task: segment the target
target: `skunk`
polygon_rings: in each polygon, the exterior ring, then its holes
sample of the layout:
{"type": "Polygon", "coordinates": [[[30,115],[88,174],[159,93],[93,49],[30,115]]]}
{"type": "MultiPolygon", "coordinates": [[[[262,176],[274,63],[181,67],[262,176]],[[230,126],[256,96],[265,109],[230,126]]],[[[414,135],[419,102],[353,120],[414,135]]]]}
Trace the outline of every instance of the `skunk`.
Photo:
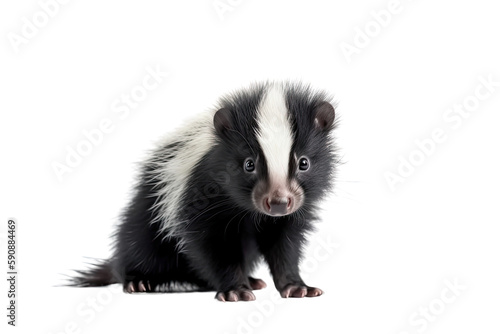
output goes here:
{"type": "Polygon", "coordinates": [[[332,189],[337,162],[337,155],[332,131],[336,126],[333,101],[325,92],[313,90],[310,86],[301,83],[283,82],[263,82],[222,97],[215,108],[200,115],[164,139],[141,166],[135,193],[122,215],[114,237],[114,251],[110,260],[103,260],[90,269],[77,271],[78,275],[72,279],[72,285],[86,287],[122,283],[125,292],[216,291],[216,299],[223,301],[255,300],[252,290],[264,288],[266,283],[249,275],[262,257],[268,265],[276,287],[282,297],[313,297],[321,295],[323,291],[305,284],[299,273],[299,263],[308,232],[312,232],[319,201],[332,189]]]}

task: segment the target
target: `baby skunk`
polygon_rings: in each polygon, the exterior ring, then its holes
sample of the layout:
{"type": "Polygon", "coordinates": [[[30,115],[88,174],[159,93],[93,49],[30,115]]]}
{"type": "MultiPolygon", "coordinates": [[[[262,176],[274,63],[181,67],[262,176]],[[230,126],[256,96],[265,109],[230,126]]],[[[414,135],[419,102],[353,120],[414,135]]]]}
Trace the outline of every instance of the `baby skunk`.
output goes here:
{"type": "Polygon", "coordinates": [[[79,276],[72,278],[72,284],[78,286],[100,286],[121,282],[126,292],[178,291],[183,288],[198,291],[217,291],[216,298],[221,301],[255,300],[252,290],[266,287],[264,281],[249,276],[262,256],[269,266],[275,285],[282,297],[314,297],[323,294],[322,290],[306,285],[299,274],[299,263],[307,232],[311,232],[318,202],[331,190],[337,158],[331,131],[334,127],[335,111],[327,95],[302,84],[265,82],[220,98],[217,108],[201,115],[163,140],[142,165],[135,195],[124,211],[115,236],[114,254],[109,260],[100,262],[88,271],[77,271],[79,276]]]}

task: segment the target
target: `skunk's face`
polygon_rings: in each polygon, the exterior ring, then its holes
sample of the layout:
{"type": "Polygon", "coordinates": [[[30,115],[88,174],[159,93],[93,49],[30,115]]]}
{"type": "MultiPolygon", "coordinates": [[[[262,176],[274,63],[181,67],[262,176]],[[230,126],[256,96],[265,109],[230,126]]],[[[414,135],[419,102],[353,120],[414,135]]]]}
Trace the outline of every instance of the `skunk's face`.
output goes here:
{"type": "Polygon", "coordinates": [[[230,179],[225,187],[231,197],[240,205],[249,210],[254,210],[270,216],[282,216],[294,213],[305,205],[314,205],[330,186],[332,181],[333,153],[328,134],[332,127],[335,115],[333,105],[324,101],[312,100],[307,94],[297,95],[293,89],[287,90],[280,86],[271,86],[269,90],[257,93],[253,100],[244,101],[221,109],[215,114],[214,121],[215,128],[224,145],[223,149],[226,153],[226,165],[231,167],[230,179]],[[253,109],[251,101],[255,104],[253,109]]]}
{"type": "MultiPolygon", "coordinates": [[[[304,199],[304,190],[296,176],[290,177],[284,173],[281,176],[274,173],[270,173],[270,165],[268,162],[266,171],[268,177],[261,178],[256,182],[251,195],[253,206],[260,212],[272,216],[281,216],[290,214],[296,211],[303,205],[304,199]]],[[[289,163],[296,173],[308,172],[309,164],[309,160],[305,157],[301,157],[299,162],[295,156],[289,163]],[[302,169],[297,168],[302,162],[302,169]]]]}

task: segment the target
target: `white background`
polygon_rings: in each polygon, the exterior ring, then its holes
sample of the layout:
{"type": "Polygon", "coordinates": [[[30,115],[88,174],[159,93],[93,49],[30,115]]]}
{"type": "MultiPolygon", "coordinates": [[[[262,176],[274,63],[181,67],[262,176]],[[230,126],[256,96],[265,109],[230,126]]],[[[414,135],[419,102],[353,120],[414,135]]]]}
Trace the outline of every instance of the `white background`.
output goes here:
{"type": "MultiPolygon", "coordinates": [[[[500,58],[498,10],[492,1],[401,1],[390,18],[381,14],[384,27],[375,20],[376,13],[386,13],[391,1],[307,1],[222,0],[228,6],[222,14],[215,9],[213,1],[73,1],[59,5],[45,23],[38,1],[8,1],[0,5],[1,41],[0,83],[1,93],[1,250],[5,254],[7,218],[14,217],[18,220],[19,271],[17,332],[30,333],[188,332],[209,333],[498,333],[500,329],[499,192],[500,58]],[[265,266],[258,273],[270,286],[256,293],[256,303],[218,303],[212,293],[156,295],[124,295],[119,288],[82,289],[54,287],[71,268],[84,268],[85,256],[103,258],[109,255],[110,235],[133,185],[136,166],[159,137],[177,127],[184,119],[210,108],[220,95],[254,81],[271,79],[302,80],[336,95],[340,125],[336,134],[343,158],[335,194],[324,203],[323,220],[310,243],[303,268],[307,283],[324,289],[325,295],[313,299],[273,300],[274,288],[265,266]],[[84,132],[97,128],[103,119],[111,119],[113,127],[79,164],[59,180],[53,169],[54,162],[64,163],[69,149],[86,140],[84,132]],[[141,85],[149,67],[170,73],[125,118],[114,112],[112,104],[141,85]],[[391,189],[386,179],[387,172],[398,173],[400,158],[420,163],[391,189]],[[415,142],[428,140],[438,128],[446,138],[424,156],[415,142]],[[472,111],[461,121],[445,121],[449,108],[467,103],[472,111]],[[12,40],[27,33],[26,21],[43,25],[16,46],[12,40]],[[348,58],[341,50],[348,44],[359,48],[348,58]],[[456,295],[447,289],[447,282],[460,285],[456,295]],[[496,82],[488,91],[479,78],[496,82]],[[359,35],[367,28],[371,37],[359,35]]],[[[6,328],[6,280],[1,279],[2,328],[6,328]]]]}

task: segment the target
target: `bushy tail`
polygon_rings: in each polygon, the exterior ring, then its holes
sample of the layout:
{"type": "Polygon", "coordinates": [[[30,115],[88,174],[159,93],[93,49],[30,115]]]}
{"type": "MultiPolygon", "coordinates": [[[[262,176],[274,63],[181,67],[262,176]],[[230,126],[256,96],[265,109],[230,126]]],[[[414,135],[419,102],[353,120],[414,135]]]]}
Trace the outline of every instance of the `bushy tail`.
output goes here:
{"type": "Polygon", "coordinates": [[[99,260],[97,263],[91,264],[89,269],[85,270],[75,270],[77,275],[69,278],[68,286],[87,287],[92,287],[103,286],[113,284],[119,282],[113,273],[112,263],[108,260],[99,260]]]}

